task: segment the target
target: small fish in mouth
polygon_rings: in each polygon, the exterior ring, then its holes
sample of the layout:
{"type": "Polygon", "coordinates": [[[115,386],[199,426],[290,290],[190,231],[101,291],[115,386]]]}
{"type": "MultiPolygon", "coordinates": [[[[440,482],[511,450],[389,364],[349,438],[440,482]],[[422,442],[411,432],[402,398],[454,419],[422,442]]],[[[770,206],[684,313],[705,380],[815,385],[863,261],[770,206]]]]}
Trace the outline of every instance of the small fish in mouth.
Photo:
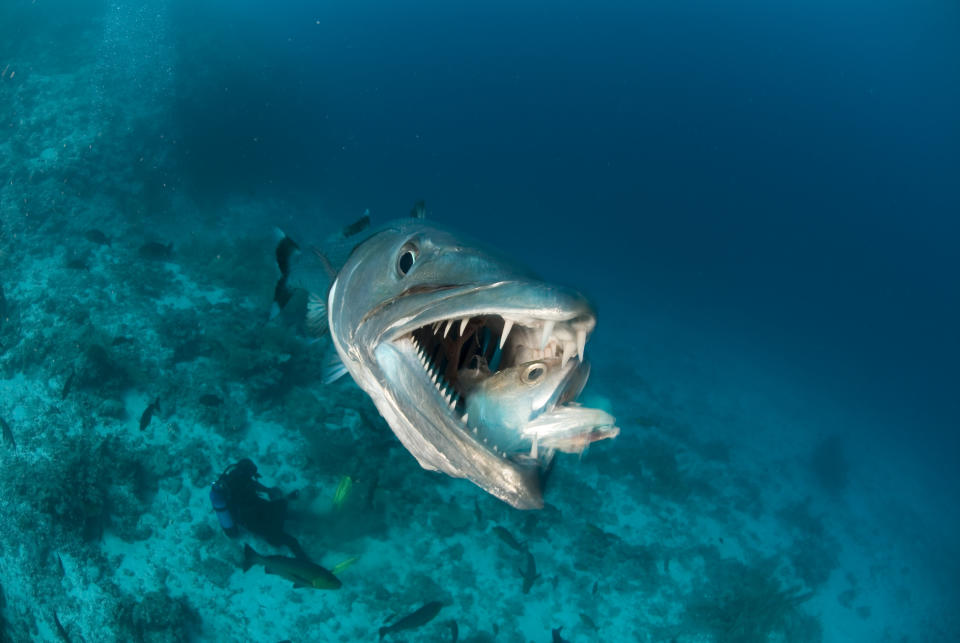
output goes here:
{"type": "Polygon", "coordinates": [[[612,416],[600,409],[588,409],[569,402],[579,394],[589,374],[589,362],[569,358],[565,364],[559,356],[526,362],[479,377],[469,368],[460,378],[476,379],[469,389],[466,405],[466,425],[486,444],[491,445],[495,452],[516,453],[528,450],[531,458],[537,458],[541,448],[580,454],[590,442],[616,436],[619,431],[612,416]]]}
{"type": "Polygon", "coordinates": [[[284,235],[276,249],[282,275],[275,294],[276,303],[284,307],[296,289],[307,290],[307,327],[316,333],[328,332],[342,365],[330,372],[349,374],[370,397],[397,437],[422,467],[469,480],[518,509],[542,508],[541,472],[548,467],[556,451],[579,452],[592,442],[618,435],[614,418],[604,411],[578,406],[575,401],[590,374],[584,347],[597,322],[592,306],[579,293],[542,281],[524,269],[466,243],[450,233],[413,217],[378,227],[357,226],[355,236],[362,236],[338,269],[323,253],[299,253],[299,246],[284,235]]]}

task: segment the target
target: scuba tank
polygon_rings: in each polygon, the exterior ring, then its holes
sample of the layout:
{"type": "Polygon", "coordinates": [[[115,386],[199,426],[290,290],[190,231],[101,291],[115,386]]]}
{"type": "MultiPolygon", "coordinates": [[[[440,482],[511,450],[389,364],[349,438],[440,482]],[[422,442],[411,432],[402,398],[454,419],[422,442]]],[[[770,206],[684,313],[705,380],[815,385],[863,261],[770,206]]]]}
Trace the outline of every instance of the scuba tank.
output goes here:
{"type": "Polygon", "coordinates": [[[216,513],[221,527],[228,536],[235,537],[239,534],[239,530],[228,508],[227,502],[228,492],[222,482],[222,475],[212,486],[209,494],[212,506],[216,513]]]}

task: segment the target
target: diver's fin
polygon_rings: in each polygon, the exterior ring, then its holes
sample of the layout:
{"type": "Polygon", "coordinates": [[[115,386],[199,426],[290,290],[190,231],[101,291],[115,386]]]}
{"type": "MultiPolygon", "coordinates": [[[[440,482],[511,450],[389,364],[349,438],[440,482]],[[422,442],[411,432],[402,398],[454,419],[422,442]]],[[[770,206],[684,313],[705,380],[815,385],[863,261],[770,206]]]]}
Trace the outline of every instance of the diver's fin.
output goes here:
{"type": "Polygon", "coordinates": [[[324,357],[325,362],[322,369],[322,380],[324,384],[329,384],[339,379],[348,372],[346,367],[340,359],[335,347],[331,347],[324,357]]]}
{"type": "Polygon", "coordinates": [[[310,292],[307,303],[306,323],[308,329],[313,336],[317,337],[321,336],[327,331],[328,325],[326,304],[322,296],[310,292]]]}

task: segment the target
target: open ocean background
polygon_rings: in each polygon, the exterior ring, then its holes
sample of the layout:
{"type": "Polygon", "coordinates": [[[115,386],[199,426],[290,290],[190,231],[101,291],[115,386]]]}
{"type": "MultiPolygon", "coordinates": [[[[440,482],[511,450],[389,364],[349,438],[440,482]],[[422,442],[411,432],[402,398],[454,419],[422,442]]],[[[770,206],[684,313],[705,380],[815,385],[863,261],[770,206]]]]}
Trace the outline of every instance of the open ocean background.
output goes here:
{"type": "Polygon", "coordinates": [[[960,4],[946,0],[531,2],[331,2],[1,0],[0,10],[0,416],[9,428],[0,445],[0,641],[374,641],[380,626],[432,600],[445,602],[438,617],[418,629],[386,635],[393,641],[816,641],[919,642],[960,640],[960,370],[960,4]],[[374,224],[405,215],[423,197],[432,222],[466,233],[556,282],[578,288],[596,304],[600,321],[587,349],[594,364],[586,396],[612,408],[622,433],[578,457],[561,456],[541,512],[514,511],[469,484],[420,470],[352,382],[321,385],[319,352],[291,328],[266,320],[277,275],[273,260],[274,226],[319,242],[370,209],[374,224]],[[255,460],[268,483],[302,491],[303,503],[288,529],[328,568],[356,556],[337,593],[300,589],[260,568],[241,572],[242,545],[222,535],[206,494],[220,471],[243,456],[255,460]],[[541,575],[529,593],[522,592],[518,555],[491,531],[501,525],[529,546],[541,575]],[[347,474],[371,501],[333,507],[332,495],[347,474]],[[144,408],[159,397],[159,411],[145,431],[137,426],[144,408]]]}

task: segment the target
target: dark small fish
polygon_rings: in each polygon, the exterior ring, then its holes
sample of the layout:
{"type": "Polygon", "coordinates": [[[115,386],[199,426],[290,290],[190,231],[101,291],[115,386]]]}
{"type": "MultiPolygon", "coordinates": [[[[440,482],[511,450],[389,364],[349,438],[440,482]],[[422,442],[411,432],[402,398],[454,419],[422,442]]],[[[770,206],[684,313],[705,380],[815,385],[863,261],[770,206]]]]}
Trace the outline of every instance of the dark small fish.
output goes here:
{"type": "Polygon", "coordinates": [[[534,583],[541,575],[537,572],[535,561],[533,556],[527,549],[526,554],[526,570],[518,570],[523,578],[523,586],[522,590],[524,594],[528,594],[534,583]]]}
{"type": "Polygon", "coordinates": [[[142,414],[139,425],[141,431],[145,430],[151,421],[154,413],[159,411],[159,397],[157,397],[154,402],[149,405],[142,414]]]}
{"type": "Polygon", "coordinates": [[[99,245],[111,246],[111,240],[101,231],[97,229],[89,229],[84,234],[85,238],[92,243],[99,245]]]}
{"type": "Polygon", "coordinates": [[[167,260],[173,257],[173,243],[164,244],[157,242],[149,242],[144,244],[139,248],[138,253],[141,258],[153,260],[167,260]]]}
{"type": "Polygon", "coordinates": [[[0,418],[0,427],[2,430],[3,439],[6,444],[14,449],[18,448],[17,447],[12,431],[8,423],[2,418],[0,418]]]}
{"type": "Polygon", "coordinates": [[[595,581],[592,588],[592,594],[595,595],[597,594],[598,590],[598,581],[595,581]]]}
{"type": "Polygon", "coordinates": [[[382,639],[385,635],[389,633],[412,629],[422,626],[431,621],[439,612],[444,606],[442,602],[434,601],[426,604],[412,613],[404,617],[390,625],[379,628],[379,638],[382,639]]]}
{"type": "Polygon", "coordinates": [[[222,398],[214,394],[205,394],[199,398],[199,402],[203,405],[209,407],[218,407],[222,405],[224,401],[222,398]]]}
{"type": "Polygon", "coordinates": [[[299,245],[278,229],[278,234],[280,235],[280,239],[275,249],[275,257],[279,268],[283,276],[289,276],[292,262],[292,257],[299,252],[299,245]]]}
{"type": "Polygon", "coordinates": [[[414,219],[425,219],[426,217],[425,200],[418,200],[414,205],[410,213],[410,217],[414,219]]]}
{"type": "Polygon", "coordinates": [[[118,336],[111,341],[111,346],[118,346],[133,342],[132,338],[125,336],[118,336]]]}
{"type": "Polygon", "coordinates": [[[552,643],[569,643],[566,639],[562,638],[561,633],[563,626],[552,629],[552,643]]]}
{"type": "Polygon", "coordinates": [[[66,380],[61,390],[61,400],[63,400],[67,397],[71,390],[75,375],[75,369],[71,369],[71,371],[66,380]]]}
{"type": "Polygon", "coordinates": [[[506,544],[511,548],[521,553],[527,552],[528,549],[526,545],[518,542],[512,534],[505,528],[498,525],[493,528],[494,533],[506,544]]]}
{"type": "Polygon", "coordinates": [[[80,270],[87,271],[89,270],[89,266],[85,259],[81,258],[72,258],[67,260],[66,265],[67,268],[73,270],[80,270]]]}
{"type": "Polygon", "coordinates": [[[54,621],[59,638],[66,643],[70,643],[71,640],[66,630],[60,621],[56,612],[54,610],[53,615],[54,621]]]}
{"type": "Polygon", "coordinates": [[[58,552],[56,555],[59,569],[61,577],[65,577],[66,574],[62,559],[58,552]]]}
{"type": "Polygon", "coordinates": [[[581,612],[579,615],[581,620],[586,626],[595,631],[599,629],[598,628],[594,621],[586,614],[581,612]]]}
{"type": "Polygon", "coordinates": [[[370,226],[369,210],[367,210],[362,217],[361,217],[356,221],[344,227],[342,232],[344,237],[349,237],[359,233],[370,226]]]}

